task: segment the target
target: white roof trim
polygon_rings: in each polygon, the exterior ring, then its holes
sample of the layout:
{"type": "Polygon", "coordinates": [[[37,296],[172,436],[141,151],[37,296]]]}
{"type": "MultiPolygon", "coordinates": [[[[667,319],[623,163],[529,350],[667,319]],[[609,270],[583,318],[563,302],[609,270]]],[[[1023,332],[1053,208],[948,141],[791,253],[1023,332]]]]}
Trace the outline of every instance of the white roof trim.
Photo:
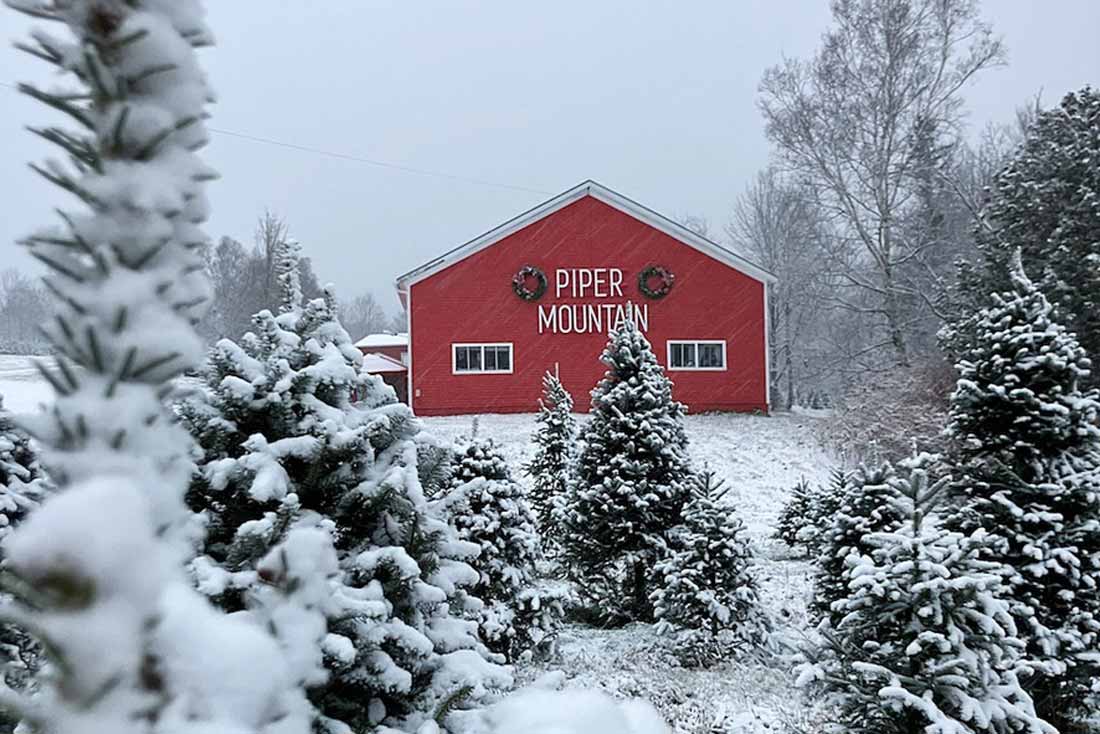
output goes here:
{"type": "Polygon", "coordinates": [[[648,225],[754,279],[766,283],[776,282],[776,276],[734,252],[694,232],[680,224],[592,180],[587,180],[431,261],[398,277],[395,285],[403,292],[413,285],[496,243],[517,231],[549,215],[586,196],[590,196],[648,225]]]}

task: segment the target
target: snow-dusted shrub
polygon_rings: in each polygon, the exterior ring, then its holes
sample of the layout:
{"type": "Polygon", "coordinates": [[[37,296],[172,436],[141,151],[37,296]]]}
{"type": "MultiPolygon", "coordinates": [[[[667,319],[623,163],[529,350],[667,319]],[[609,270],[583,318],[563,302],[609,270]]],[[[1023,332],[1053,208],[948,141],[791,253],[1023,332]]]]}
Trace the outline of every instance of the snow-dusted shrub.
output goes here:
{"type": "Polygon", "coordinates": [[[207,292],[199,250],[206,240],[200,226],[207,216],[204,183],[215,176],[195,154],[205,143],[204,108],[211,95],[193,49],[211,41],[197,1],[15,0],[9,4],[43,21],[54,21],[63,35],[38,30],[25,48],[60,72],[48,92],[25,85],[20,90],[66,116],[71,126],[33,129],[67,155],[68,165],[53,160],[34,170],[78,200],[75,207],[59,212],[63,225],[36,233],[26,240],[31,252],[50,269],[46,282],[55,299],[56,318],[43,328],[58,359],[58,372],[41,371],[57,392],[52,410],[27,424],[40,443],[57,490],[4,540],[5,575],[18,602],[5,608],[5,618],[28,625],[53,663],[33,699],[5,699],[6,708],[19,710],[30,729],[45,734],[119,734],[240,732],[306,734],[311,718],[298,661],[259,623],[222,614],[193,591],[183,571],[189,516],[182,500],[191,471],[189,438],[161,403],[175,378],[199,361],[203,349],[193,327],[202,313],[207,292]]]}
{"type": "Polygon", "coordinates": [[[558,534],[553,517],[554,507],[564,499],[576,458],[577,426],[572,411],[574,403],[572,397],[555,374],[548,372],[543,376],[543,395],[539,402],[540,409],[537,419],[539,426],[533,437],[535,451],[531,460],[523,469],[531,477],[530,501],[535,511],[544,546],[554,542],[558,534]]]}
{"type": "MultiPolygon", "coordinates": [[[[820,541],[820,551],[815,562],[813,598],[810,604],[811,615],[817,619],[831,619],[839,622],[839,613],[833,609],[834,603],[844,598],[848,591],[848,557],[852,554],[863,554],[871,551],[865,540],[872,533],[897,529],[902,520],[895,501],[897,490],[893,481],[896,477],[895,469],[890,463],[871,468],[862,466],[854,473],[820,541]]],[[[934,461],[934,457],[923,455],[916,460],[921,466],[934,461]]]]}
{"type": "Polygon", "coordinates": [[[980,558],[989,539],[982,530],[968,536],[942,529],[929,514],[947,479],[930,485],[925,469],[916,465],[906,476],[888,479],[896,494],[890,501],[903,521],[893,532],[873,532],[864,537],[865,549],[848,555],[848,594],[833,605],[835,623],[825,622],[819,630],[824,640],[823,649],[808,652],[809,661],[802,665],[798,682],[824,694],[835,708],[841,729],[852,734],[995,733],[1021,732],[1055,734],[1055,729],[1037,716],[1031,699],[1020,682],[1030,671],[1005,594],[1010,592],[1003,581],[1012,570],[980,558]]]}
{"type": "Polygon", "coordinates": [[[682,424],[685,407],[672,399],[671,385],[647,341],[629,317],[613,331],[601,358],[608,370],[592,393],[591,418],[581,433],[584,444],[575,479],[554,518],[562,531],[562,558],[584,599],[610,621],[653,621],[653,608],[649,597],[657,563],[665,557],[671,531],[681,523],[683,508],[689,497],[692,474],[686,456],[687,439],[682,424]]]}
{"type": "Polygon", "coordinates": [[[949,525],[963,533],[985,530],[994,540],[982,556],[1013,568],[1009,584],[1013,613],[1033,659],[1046,664],[1048,672],[1028,681],[1040,714],[1064,732],[1075,732],[1097,704],[1092,683],[1100,678],[1100,429],[1096,424],[1100,409],[1097,393],[1080,388],[1092,365],[1076,339],[1056,319],[1052,306],[1025,274],[1017,258],[1012,278],[1015,290],[994,296],[992,305],[975,315],[963,332],[974,335],[959,364],[959,381],[952,398],[950,434],[954,498],[959,506],[949,525]]]}
{"type": "Polygon", "coordinates": [[[456,530],[460,539],[476,545],[480,552],[471,563],[480,580],[468,590],[486,605],[477,614],[482,638],[491,649],[515,661],[521,654],[547,653],[560,627],[563,610],[560,596],[538,588],[535,577],[535,565],[540,556],[539,541],[535,519],[521,484],[515,480],[506,462],[491,441],[473,438],[459,440],[454,455],[450,489],[438,500],[456,530]]]}
{"type": "Polygon", "coordinates": [[[333,293],[303,304],[297,280],[297,247],[287,242],[280,249],[282,292],[280,313],[261,312],[255,319],[256,330],[237,344],[225,339],[215,346],[204,375],[205,387],[178,407],[181,416],[204,451],[188,500],[208,527],[206,543],[192,567],[200,589],[228,610],[248,609],[263,617],[272,603],[261,597],[273,580],[264,574],[281,557],[290,568],[312,561],[294,558],[294,544],[273,557],[271,548],[299,528],[317,528],[333,539],[340,571],[330,584],[323,652],[327,679],[314,680],[309,693],[319,713],[315,726],[323,730],[370,730],[383,725],[414,730],[446,702],[448,711],[469,706],[485,694],[487,686],[507,686],[508,673],[490,662],[474,622],[463,620],[464,607],[481,608],[463,589],[477,584],[478,576],[466,563],[479,551],[430,509],[419,480],[419,426],[406,406],[397,402],[392,389],[362,370],[362,357],[339,322],[333,293]]]}
{"type": "Polygon", "coordinates": [[[747,540],[742,535],[744,525],[730,507],[719,503],[726,491],[713,472],[704,470],[695,481],[694,495],[684,508],[683,521],[674,538],[670,555],[655,566],[655,589],[651,594],[659,631],[675,634],[681,649],[681,660],[691,667],[702,667],[717,662],[736,646],[759,644],[766,637],[768,622],[759,606],[756,581],[752,571],[752,554],[747,540]]]}
{"type": "Polygon", "coordinates": [[[848,385],[840,397],[831,418],[821,423],[820,431],[823,442],[857,461],[874,464],[883,461],[895,462],[914,453],[936,453],[943,449],[942,433],[947,421],[947,397],[953,377],[949,364],[941,359],[933,359],[926,363],[907,368],[897,367],[887,371],[865,373],[848,385]]]}

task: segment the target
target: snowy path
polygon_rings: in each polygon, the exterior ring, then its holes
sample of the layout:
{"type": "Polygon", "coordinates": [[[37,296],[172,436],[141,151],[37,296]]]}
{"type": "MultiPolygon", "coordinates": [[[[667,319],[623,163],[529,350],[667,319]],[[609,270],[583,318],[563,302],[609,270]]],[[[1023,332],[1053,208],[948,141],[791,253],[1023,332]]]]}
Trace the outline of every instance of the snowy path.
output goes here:
{"type": "MultiPolygon", "coordinates": [[[[634,625],[621,630],[602,630],[575,625],[567,629],[559,642],[560,659],[547,666],[538,665],[518,671],[521,681],[530,681],[551,670],[565,671],[571,688],[600,688],[622,697],[643,697],[651,700],[679,733],[766,734],[771,732],[809,730],[807,704],[793,688],[784,663],[771,654],[747,654],[711,670],[689,670],[677,667],[668,639],[657,636],[649,625],[634,625]]],[[[775,640],[799,641],[806,627],[805,607],[810,594],[809,563],[790,556],[786,545],[770,538],[781,506],[791,488],[803,475],[811,482],[827,481],[831,460],[814,437],[820,418],[786,414],[770,417],[725,414],[689,415],[686,421],[690,454],[696,466],[707,464],[732,487],[727,495],[729,505],[742,517],[756,552],[761,601],[775,624],[775,640]]],[[[495,440],[512,466],[520,466],[531,457],[534,415],[482,415],[477,418],[479,435],[495,440]]],[[[428,431],[449,439],[470,432],[473,416],[424,419],[428,431]]]]}

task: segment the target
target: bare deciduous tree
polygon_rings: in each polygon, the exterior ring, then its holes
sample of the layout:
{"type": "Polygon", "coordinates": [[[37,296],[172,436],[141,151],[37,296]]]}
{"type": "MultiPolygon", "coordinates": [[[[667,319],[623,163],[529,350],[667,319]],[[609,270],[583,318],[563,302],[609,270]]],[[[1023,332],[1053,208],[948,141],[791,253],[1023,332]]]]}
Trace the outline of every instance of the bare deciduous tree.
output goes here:
{"type": "Polygon", "coordinates": [[[389,327],[392,319],[377,301],[371,293],[364,293],[341,304],[339,316],[341,322],[354,341],[367,335],[384,331],[389,327]]]}
{"type": "Polygon", "coordinates": [[[958,135],[961,115],[960,89],[979,72],[1002,61],[1003,46],[979,18],[976,0],[834,0],[832,7],[834,23],[812,61],[789,60],[768,70],[762,79],[760,106],[767,122],[767,133],[793,171],[812,186],[837,233],[826,264],[844,287],[834,296],[841,305],[864,316],[883,333],[897,364],[909,364],[906,301],[926,297],[902,272],[936,243],[906,236],[905,221],[920,204],[918,193],[923,173],[927,173],[929,145],[938,146],[958,135]]]}
{"type": "Polygon", "coordinates": [[[806,366],[811,339],[810,328],[820,316],[824,283],[819,267],[820,229],[816,210],[797,187],[785,181],[774,168],[768,168],[758,174],[738,199],[726,228],[728,236],[735,246],[752,255],[757,262],[777,276],[778,280],[769,291],[769,308],[772,382],[773,390],[771,401],[778,408],[789,408],[794,404],[807,371],[806,366]]]}

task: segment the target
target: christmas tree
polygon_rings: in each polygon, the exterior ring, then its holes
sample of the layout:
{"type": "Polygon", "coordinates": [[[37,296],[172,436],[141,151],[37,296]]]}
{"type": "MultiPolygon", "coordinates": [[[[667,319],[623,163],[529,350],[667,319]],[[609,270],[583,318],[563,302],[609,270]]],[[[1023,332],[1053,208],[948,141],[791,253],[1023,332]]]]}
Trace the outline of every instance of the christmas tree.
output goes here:
{"type": "MultiPolygon", "coordinates": [[[[505,671],[489,663],[475,624],[460,617],[481,604],[462,589],[476,585],[477,575],[466,563],[479,550],[429,509],[418,475],[418,424],[388,386],[362,370],[362,356],[338,321],[336,299],[329,289],[323,298],[303,303],[297,276],[297,246],[291,243],[280,244],[281,313],[261,312],[254,319],[256,329],[238,344],[225,339],[215,346],[204,376],[205,388],[179,406],[179,413],[203,450],[202,461],[187,499],[208,527],[202,554],[192,565],[200,589],[225,609],[265,612],[272,604],[260,598],[272,580],[263,576],[263,558],[272,559],[272,547],[301,527],[324,529],[334,540],[339,569],[324,607],[327,623],[323,654],[328,680],[309,689],[318,712],[316,726],[357,731],[383,726],[414,729],[446,700],[461,693],[458,709],[484,694],[487,685],[508,685],[505,671]]],[[[293,557],[290,550],[283,554],[287,566],[309,564],[293,557]]],[[[275,579],[287,576],[276,567],[275,579]]]]}
{"type": "Polygon", "coordinates": [[[539,427],[534,435],[535,451],[533,458],[524,468],[533,482],[528,496],[535,510],[544,544],[551,543],[558,533],[553,520],[554,507],[565,497],[576,454],[577,429],[576,422],[572,414],[573,399],[556,375],[548,372],[543,376],[543,395],[539,402],[540,408],[537,420],[539,427]]]}
{"type": "Polygon", "coordinates": [[[1014,290],[994,296],[992,305],[974,316],[967,332],[975,335],[958,366],[959,378],[952,400],[950,434],[953,444],[950,458],[956,478],[952,491],[959,506],[950,521],[951,527],[965,533],[985,529],[994,540],[983,556],[1014,569],[1009,582],[1013,613],[1033,657],[1048,670],[1027,680],[1040,714],[1064,732],[1079,731],[1090,706],[1091,682],[1100,676],[1100,478],[1100,431],[1095,422],[1100,410],[1096,392],[1081,389],[1091,365],[1078,341],[1058,322],[1051,304],[1026,276],[1017,257],[1013,273],[1014,290]]]}
{"type": "Polygon", "coordinates": [[[774,537],[782,541],[792,548],[802,545],[800,535],[812,522],[810,518],[814,501],[815,489],[803,476],[796,485],[791,489],[789,497],[782,507],[776,526],[774,537]]]}
{"type": "Polygon", "coordinates": [[[968,536],[942,529],[929,515],[948,480],[930,484],[925,468],[918,464],[907,467],[907,475],[888,479],[895,492],[892,512],[905,520],[896,531],[871,533],[863,539],[867,550],[848,556],[848,593],[833,605],[835,623],[822,625],[823,649],[808,652],[809,662],[803,665],[798,682],[824,692],[837,713],[839,728],[853,734],[922,734],[926,732],[1027,732],[1055,734],[1056,730],[1037,716],[1032,702],[1019,680],[1030,671],[1022,657],[1025,645],[1019,637],[1005,595],[1004,577],[1008,569],[981,558],[989,540],[982,530],[968,536]]]}
{"type": "Polygon", "coordinates": [[[55,300],[56,318],[44,328],[57,357],[57,371],[40,369],[57,394],[51,411],[26,425],[41,444],[57,490],[4,540],[6,586],[18,601],[4,615],[32,632],[49,653],[51,668],[33,699],[5,700],[5,707],[21,714],[29,729],[47,734],[106,732],[117,734],[240,732],[306,734],[311,718],[297,667],[277,639],[251,620],[223,616],[192,590],[183,572],[189,516],[182,500],[191,470],[188,437],[161,403],[173,380],[200,359],[203,346],[193,330],[207,296],[200,250],[206,238],[200,227],[208,214],[202,187],[214,175],[195,154],[206,142],[204,105],[212,97],[193,50],[210,42],[199,2],[94,2],[90,0],[15,1],[8,4],[58,28],[61,35],[37,30],[23,49],[52,66],[65,79],[47,91],[25,84],[19,90],[66,117],[71,126],[31,128],[67,155],[68,164],[52,161],[32,169],[77,200],[75,208],[59,212],[63,225],[32,234],[25,243],[50,272],[45,281],[55,300]]]}
{"type": "MultiPolygon", "coordinates": [[[[855,472],[844,493],[840,495],[837,508],[821,537],[814,575],[814,595],[810,605],[810,612],[817,620],[828,619],[838,622],[840,613],[833,610],[833,604],[847,596],[849,568],[846,561],[851,554],[864,554],[870,551],[865,539],[871,533],[896,529],[902,521],[896,510],[894,480],[897,474],[891,464],[885,463],[879,467],[869,468],[863,465],[855,472]]],[[[921,458],[921,463],[930,463],[934,457],[921,458]]]]}
{"type": "MultiPolygon", "coordinates": [[[[1075,333],[1082,347],[1092,356],[1100,354],[1100,231],[1100,145],[1100,90],[1087,87],[1067,94],[1056,108],[1039,112],[1026,134],[1024,143],[989,187],[988,200],[982,211],[983,223],[974,230],[983,261],[965,284],[983,299],[1012,288],[1015,252],[1020,249],[1026,262],[1043,264],[1033,272],[1038,286],[1058,309],[1067,328],[1075,333]]],[[[1096,374],[1083,378],[1088,385],[1096,385],[1096,374]]],[[[968,315],[985,305],[978,303],[968,315]]]]}
{"type": "Polygon", "coordinates": [[[523,488],[513,477],[507,464],[492,442],[475,438],[461,439],[456,447],[450,488],[439,500],[458,532],[459,539],[477,545],[481,552],[470,563],[479,574],[479,582],[468,591],[485,604],[477,616],[482,637],[490,648],[513,660],[526,653],[534,654],[540,647],[544,651],[556,635],[562,614],[561,602],[556,596],[540,592],[536,586],[536,562],[540,557],[539,539],[534,518],[523,488]]]}
{"type": "Polygon", "coordinates": [[[672,554],[656,565],[657,589],[651,594],[659,631],[677,634],[682,660],[697,665],[717,662],[731,646],[762,643],[767,631],[767,622],[758,605],[756,580],[751,571],[752,555],[748,542],[742,535],[745,526],[729,507],[718,504],[726,491],[713,472],[704,469],[695,482],[694,495],[684,508],[683,525],[676,534],[672,554]]]}
{"type": "Polygon", "coordinates": [[[648,590],[654,580],[656,563],[664,558],[671,531],[680,524],[684,505],[689,498],[692,474],[686,456],[687,439],[683,427],[684,406],[672,399],[671,386],[646,339],[629,317],[614,330],[601,358],[608,370],[592,394],[591,419],[581,434],[585,445],[578,460],[577,477],[555,519],[562,528],[563,558],[583,595],[606,616],[617,621],[654,619],[648,590]]]}

